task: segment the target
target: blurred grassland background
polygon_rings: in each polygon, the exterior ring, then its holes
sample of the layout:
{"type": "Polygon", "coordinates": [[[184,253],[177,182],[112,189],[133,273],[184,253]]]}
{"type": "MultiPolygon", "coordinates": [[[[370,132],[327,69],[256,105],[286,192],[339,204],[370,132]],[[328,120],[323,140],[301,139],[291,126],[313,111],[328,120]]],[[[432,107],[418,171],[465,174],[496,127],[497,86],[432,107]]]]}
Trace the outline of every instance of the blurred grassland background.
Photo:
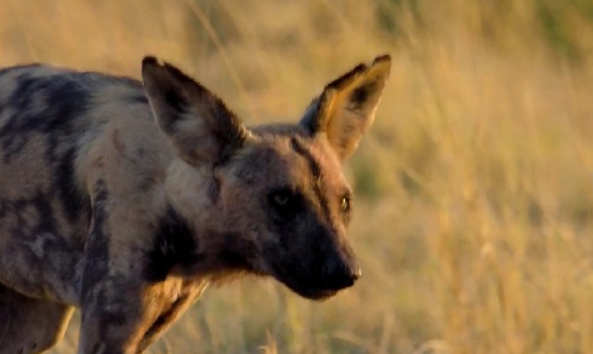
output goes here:
{"type": "MultiPolygon", "coordinates": [[[[1,0],[0,5],[0,66],[37,61],[139,77],[141,57],[149,53],[174,62],[224,98],[250,125],[286,116],[296,120],[324,84],[359,63],[386,51],[393,55],[393,69],[374,126],[346,170],[358,193],[351,236],[365,274],[357,286],[322,304],[305,301],[271,281],[247,279],[208,292],[152,349],[149,353],[366,353],[370,354],[505,353],[593,353],[593,0],[446,0],[305,0],[301,1],[179,0],[1,0]]],[[[66,338],[51,354],[76,353],[76,317],[66,338]]]]}

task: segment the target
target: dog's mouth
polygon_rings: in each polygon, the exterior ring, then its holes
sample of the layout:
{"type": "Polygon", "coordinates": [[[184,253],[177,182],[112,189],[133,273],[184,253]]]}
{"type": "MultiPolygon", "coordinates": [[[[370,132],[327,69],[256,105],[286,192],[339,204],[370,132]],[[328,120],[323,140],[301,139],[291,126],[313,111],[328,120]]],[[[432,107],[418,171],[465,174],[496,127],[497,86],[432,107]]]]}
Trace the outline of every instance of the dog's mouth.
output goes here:
{"type": "Polygon", "coordinates": [[[325,300],[337,294],[341,289],[332,288],[327,285],[320,279],[307,279],[307,281],[299,280],[295,277],[289,274],[285,269],[275,263],[272,267],[273,268],[273,272],[272,276],[293,291],[299,295],[310,300],[321,301],[325,300]]]}

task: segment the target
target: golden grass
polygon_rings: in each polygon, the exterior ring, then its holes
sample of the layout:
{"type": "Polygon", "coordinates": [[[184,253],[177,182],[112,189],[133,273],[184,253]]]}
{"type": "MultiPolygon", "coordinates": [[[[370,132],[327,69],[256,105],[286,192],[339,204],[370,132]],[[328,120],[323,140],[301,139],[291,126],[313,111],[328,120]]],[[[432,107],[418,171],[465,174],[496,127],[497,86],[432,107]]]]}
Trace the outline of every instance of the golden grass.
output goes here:
{"type": "MultiPolygon", "coordinates": [[[[250,124],[281,117],[297,118],[313,95],[328,81],[360,61],[386,51],[394,56],[393,72],[374,127],[347,170],[359,193],[352,235],[365,274],[356,287],[321,305],[303,300],[270,281],[245,281],[209,291],[149,352],[155,353],[459,353],[593,353],[593,180],[593,91],[590,30],[578,12],[561,1],[434,1],[378,0],[371,2],[324,0],[288,1],[107,0],[100,2],[65,0],[3,0],[0,5],[0,66],[36,61],[138,76],[141,57],[149,52],[178,64],[221,95],[250,124]],[[542,29],[539,6],[545,2],[561,21],[542,29]]],[[[65,341],[50,353],[75,353],[76,329],[73,325],[65,341]]]]}

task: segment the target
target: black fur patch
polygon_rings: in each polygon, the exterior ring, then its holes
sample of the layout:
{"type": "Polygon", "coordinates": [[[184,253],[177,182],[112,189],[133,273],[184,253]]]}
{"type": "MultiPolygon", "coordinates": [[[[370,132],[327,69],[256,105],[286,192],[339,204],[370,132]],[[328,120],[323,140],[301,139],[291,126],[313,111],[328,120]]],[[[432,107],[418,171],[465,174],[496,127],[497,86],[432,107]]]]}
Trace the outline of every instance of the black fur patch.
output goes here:
{"type": "Polygon", "coordinates": [[[124,101],[130,103],[147,104],[142,83],[134,79],[91,72],[82,73],[56,70],[54,75],[42,76],[35,76],[28,71],[40,65],[32,65],[7,69],[0,74],[14,70],[22,71],[16,79],[17,86],[0,106],[0,111],[8,111],[7,118],[0,122],[0,149],[3,159],[6,164],[22,156],[29,142],[42,140],[46,143],[45,154],[52,172],[52,188],[58,196],[65,214],[70,222],[76,222],[81,216],[90,214],[89,196],[81,189],[76,181],[74,163],[79,146],[79,140],[86,128],[85,114],[93,108],[93,93],[109,86],[121,86],[130,88],[129,97],[120,97],[124,101]]]}
{"type": "Polygon", "coordinates": [[[52,133],[54,140],[49,142],[52,158],[56,146],[62,138],[67,137],[75,129],[73,123],[76,117],[83,115],[88,109],[90,92],[88,88],[80,82],[71,74],[66,74],[43,77],[35,77],[24,74],[12,94],[4,108],[9,108],[14,112],[0,130],[0,135],[5,151],[18,153],[23,140],[27,140],[29,134],[38,133],[52,133]]]}
{"type": "Polygon", "coordinates": [[[75,222],[83,213],[88,215],[88,196],[84,194],[75,181],[74,172],[74,165],[75,153],[78,147],[77,139],[81,136],[77,122],[78,118],[84,115],[89,108],[90,93],[89,88],[78,80],[73,74],[69,73],[44,77],[34,77],[25,73],[3,109],[9,109],[13,112],[0,128],[0,143],[3,153],[2,157],[7,164],[20,155],[30,141],[44,139],[47,145],[45,152],[49,165],[53,170],[53,189],[59,196],[66,216],[71,222],[75,222]]]}
{"type": "Polygon", "coordinates": [[[153,249],[148,253],[147,262],[144,274],[147,281],[157,282],[165,280],[172,267],[179,266],[183,268],[188,267],[197,261],[197,241],[192,230],[182,216],[177,213],[170,205],[158,222],[156,229],[153,249]]]}
{"type": "Polygon", "coordinates": [[[59,200],[61,201],[63,209],[69,221],[74,222],[84,215],[90,215],[90,198],[78,185],[75,181],[75,149],[73,148],[65,152],[63,157],[57,164],[52,180],[54,189],[60,196],[59,200]]]}
{"type": "Polygon", "coordinates": [[[371,82],[367,84],[356,88],[351,94],[349,98],[350,102],[354,104],[356,108],[361,108],[365,104],[369,97],[376,90],[377,82],[371,82]]]}
{"type": "Polygon", "coordinates": [[[104,279],[108,273],[109,251],[109,235],[106,229],[106,224],[108,216],[106,205],[109,196],[106,184],[103,180],[99,180],[96,185],[94,191],[93,217],[92,228],[85,247],[86,260],[82,288],[82,299],[83,305],[86,298],[91,294],[94,287],[104,279]]]}
{"type": "Polygon", "coordinates": [[[253,253],[253,244],[247,240],[238,233],[228,232],[221,235],[215,235],[216,237],[225,239],[225,246],[222,251],[218,256],[221,262],[227,269],[237,271],[254,271],[253,267],[246,258],[254,258],[253,253]]]}
{"type": "Polygon", "coordinates": [[[180,116],[187,111],[189,104],[186,99],[180,92],[173,88],[166,88],[166,89],[163,95],[166,103],[170,108],[176,114],[176,118],[180,116]]]}
{"type": "Polygon", "coordinates": [[[317,200],[319,203],[322,211],[328,220],[330,219],[330,208],[329,203],[319,183],[319,182],[322,177],[322,170],[318,162],[302,144],[299,140],[293,137],[291,140],[291,146],[294,151],[301,156],[306,160],[309,166],[312,175],[313,185],[313,191],[317,200]]]}
{"type": "MultiPolygon", "coordinates": [[[[53,212],[51,204],[52,197],[39,190],[27,198],[18,198],[14,199],[0,198],[0,224],[6,223],[4,218],[8,218],[6,226],[10,225],[7,231],[22,242],[36,245],[23,254],[32,272],[55,274],[59,275],[60,280],[66,283],[70,280],[75,278],[76,266],[76,261],[82,256],[82,252],[77,245],[73,245],[69,236],[60,232],[60,228],[53,212]]],[[[62,291],[55,288],[42,287],[38,284],[29,283],[25,292],[29,294],[38,294],[38,296],[53,296],[62,291]]]]}

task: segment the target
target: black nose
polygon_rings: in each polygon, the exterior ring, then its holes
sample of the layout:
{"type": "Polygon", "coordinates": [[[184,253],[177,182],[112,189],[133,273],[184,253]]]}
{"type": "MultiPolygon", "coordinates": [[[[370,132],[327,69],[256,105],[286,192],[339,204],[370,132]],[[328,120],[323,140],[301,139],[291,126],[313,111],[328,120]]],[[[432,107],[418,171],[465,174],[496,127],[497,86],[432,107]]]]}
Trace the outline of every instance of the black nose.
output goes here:
{"type": "Polygon", "coordinates": [[[338,290],[349,287],[354,285],[356,281],[360,278],[361,274],[361,269],[356,265],[347,265],[340,261],[330,261],[326,266],[325,280],[328,287],[334,290],[338,290]]]}

